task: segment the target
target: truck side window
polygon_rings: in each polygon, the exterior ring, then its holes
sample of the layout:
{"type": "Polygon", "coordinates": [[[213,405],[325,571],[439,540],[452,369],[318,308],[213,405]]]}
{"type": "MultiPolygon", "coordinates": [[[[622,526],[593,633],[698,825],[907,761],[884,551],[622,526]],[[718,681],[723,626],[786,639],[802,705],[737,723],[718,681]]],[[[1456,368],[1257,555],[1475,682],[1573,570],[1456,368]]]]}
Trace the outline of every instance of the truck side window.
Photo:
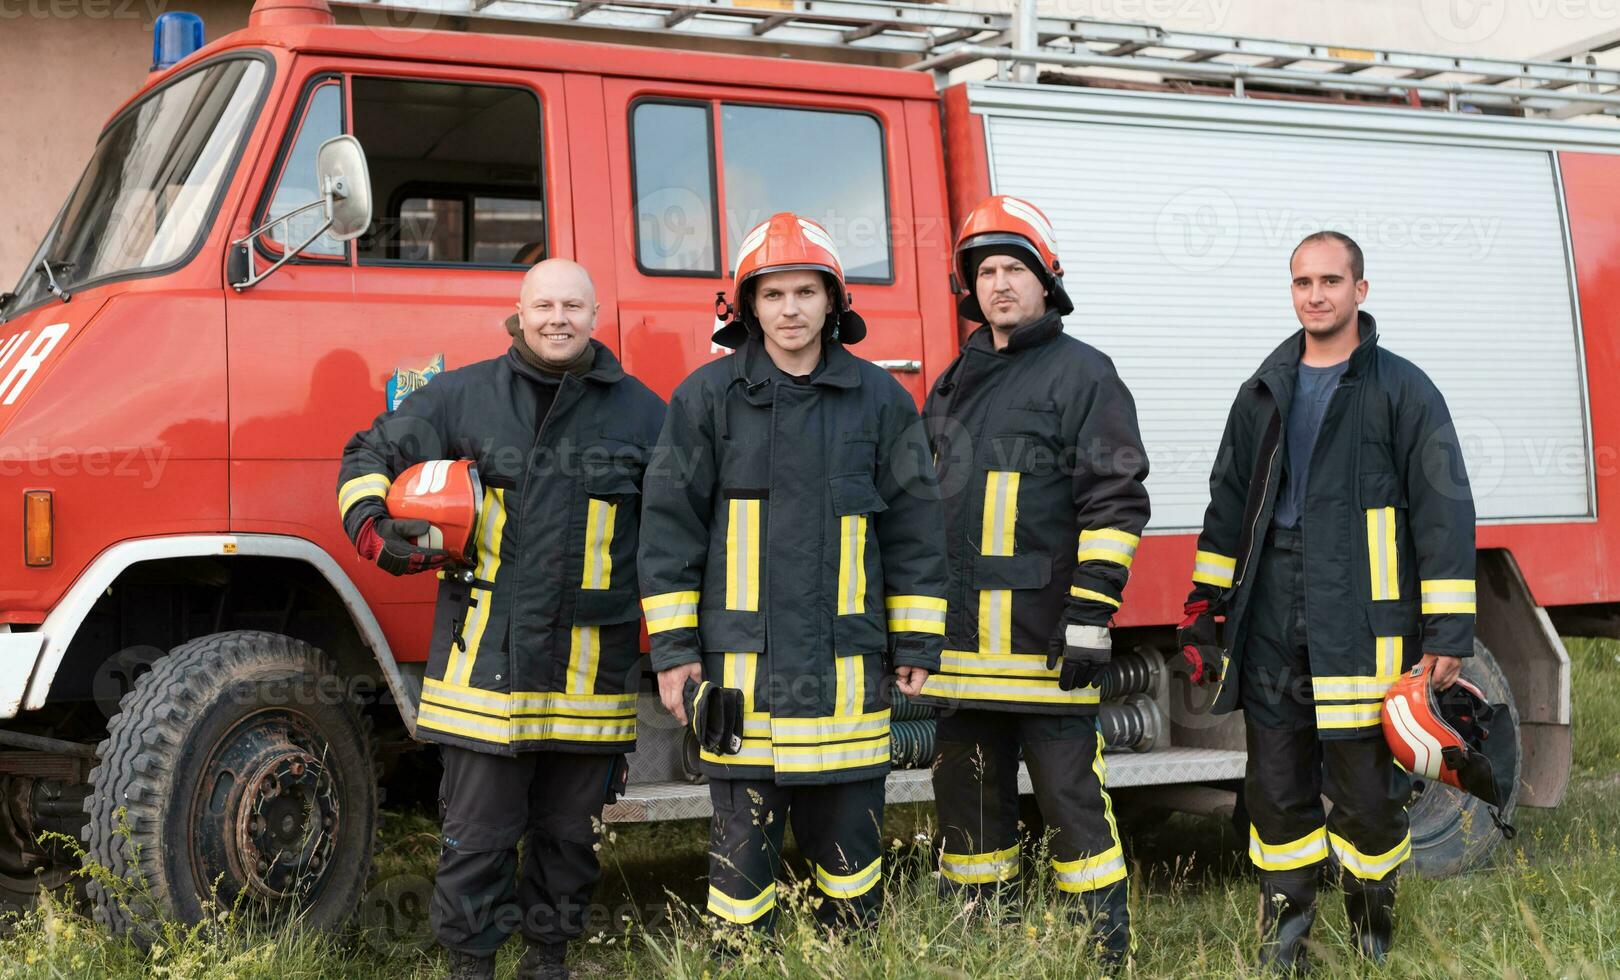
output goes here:
{"type": "Polygon", "coordinates": [[[713,153],[712,110],[708,104],[644,101],[633,105],[631,119],[633,197],[635,205],[637,262],[643,273],[719,277],[713,153]]]}
{"type": "Polygon", "coordinates": [[[751,228],[776,213],[788,210],[823,224],[838,245],[847,278],[853,281],[892,282],[887,188],[883,133],[877,118],[865,113],[726,103],[722,107],[722,138],[727,241],[738,242],[751,228]]]}
{"type": "Polygon", "coordinates": [[[353,132],[366,151],[376,213],[372,228],[358,240],[361,263],[455,264],[504,267],[530,265],[549,255],[542,170],[541,105],[534,92],[523,88],[408,79],[355,77],[353,81],[353,132]]]}
{"type": "MultiPolygon", "coordinates": [[[[343,132],[342,85],[336,78],[319,84],[309,94],[305,111],[292,146],[281,166],[280,178],[266,214],[266,220],[283,215],[320,198],[316,181],[316,154],[321,144],[343,132]]],[[[319,209],[308,211],[272,228],[268,237],[284,246],[299,244],[318,228],[324,219],[319,209]]],[[[345,257],[345,245],[323,234],[304,251],[303,256],[345,257]]]]}

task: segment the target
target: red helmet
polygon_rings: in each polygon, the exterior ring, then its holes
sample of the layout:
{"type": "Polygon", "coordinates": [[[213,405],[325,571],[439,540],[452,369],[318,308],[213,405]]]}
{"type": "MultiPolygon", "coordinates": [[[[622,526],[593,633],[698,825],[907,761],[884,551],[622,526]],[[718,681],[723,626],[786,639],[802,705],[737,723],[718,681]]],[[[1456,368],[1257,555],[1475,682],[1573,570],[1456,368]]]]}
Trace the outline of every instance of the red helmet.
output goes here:
{"type": "Polygon", "coordinates": [[[475,464],[469,460],[433,460],[410,466],[392,482],[386,500],[389,516],[399,520],[418,519],[429,522],[429,532],[418,538],[416,544],[421,547],[447,550],[452,558],[469,565],[475,562],[475,546],[483,492],[475,464]]]}
{"type": "Polygon", "coordinates": [[[717,295],[714,342],[734,349],[740,346],[758,322],[743,287],[750,278],[764,273],[804,269],[820,271],[829,277],[834,288],[833,309],[826,327],[831,337],[845,344],[853,344],[865,337],[866,327],[861,317],[852,310],[840,258],[831,235],[817,222],[783,211],[753,228],[743,239],[738,251],[732,296],[729,304],[723,292],[717,295]]]}
{"type": "Polygon", "coordinates": [[[1396,761],[1411,774],[1446,783],[1485,801],[1491,808],[1491,817],[1510,839],[1515,830],[1500,817],[1513,795],[1518,747],[1516,718],[1507,704],[1490,704],[1479,689],[1460,677],[1450,688],[1439,692],[1432,690],[1428,669],[1418,666],[1396,681],[1387,693],[1382,708],[1382,729],[1396,761]]]}
{"type": "Polygon", "coordinates": [[[957,308],[963,317],[978,322],[987,322],[976,296],[975,284],[978,266],[986,255],[1012,246],[1034,259],[1033,266],[1047,287],[1050,305],[1064,315],[1073,312],[1073,305],[1063,286],[1063,271],[1057,253],[1056,235],[1050,222],[1042,211],[1028,201],[1007,195],[994,195],[983,200],[971,210],[963,224],[954,248],[953,287],[962,295],[957,308]]]}

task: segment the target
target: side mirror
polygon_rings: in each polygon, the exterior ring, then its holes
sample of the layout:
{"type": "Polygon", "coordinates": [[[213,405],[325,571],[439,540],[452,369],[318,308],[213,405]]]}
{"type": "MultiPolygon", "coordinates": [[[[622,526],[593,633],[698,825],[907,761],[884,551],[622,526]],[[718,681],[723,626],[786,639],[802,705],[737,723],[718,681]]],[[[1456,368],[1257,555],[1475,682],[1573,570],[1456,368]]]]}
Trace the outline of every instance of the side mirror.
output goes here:
{"type": "Polygon", "coordinates": [[[372,214],[371,188],[365,154],[358,140],[351,135],[340,135],[327,140],[318,148],[316,161],[317,183],[323,195],[320,199],[275,218],[232,243],[227,273],[232,288],[240,292],[264,280],[292,258],[305,250],[320,236],[327,234],[341,242],[358,238],[370,226],[372,214]],[[255,270],[251,246],[256,239],[274,227],[316,207],[324,210],[325,222],[297,246],[286,249],[280,258],[262,271],[255,270]]]}

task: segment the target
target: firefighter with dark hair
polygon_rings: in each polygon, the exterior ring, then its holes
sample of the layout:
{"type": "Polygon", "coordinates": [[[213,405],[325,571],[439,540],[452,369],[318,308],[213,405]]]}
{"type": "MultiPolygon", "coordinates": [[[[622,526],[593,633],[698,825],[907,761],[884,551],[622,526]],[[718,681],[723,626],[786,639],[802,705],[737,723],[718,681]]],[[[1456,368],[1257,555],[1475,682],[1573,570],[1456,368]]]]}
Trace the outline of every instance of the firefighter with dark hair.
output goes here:
{"type": "Polygon", "coordinates": [[[1449,688],[1473,649],[1475,601],[1474,508],[1457,435],[1442,394],[1418,367],[1379,346],[1375,319],[1359,309],[1368,293],[1362,251],[1347,235],[1324,231],[1304,239],[1291,257],[1293,303],[1302,328],[1269,355],[1236,395],[1221,441],[1179,642],[1194,683],[1218,683],[1214,712],[1244,711],[1248,758],[1245,797],[1251,820],[1249,854],[1261,877],[1262,964],[1284,972],[1303,971],[1319,881],[1330,859],[1338,866],[1352,933],[1362,955],[1381,962],[1393,939],[1396,871],[1412,853],[1406,809],[1410,782],[1394,762],[1379,717],[1385,694],[1411,663],[1422,667],[1436,689],[1449,688]],[[1224,654],[1217,642],[1217,620],[1224,619],[1224,654]],[[1324,814],[1324,789],[1334,804],[1324,814]]]}
{"type": "Polygon", "coordinates": [[[506,322],[513,344],[505,355],[439,374],[350,440],[343,453],[338,494],[343,525],[362,556],[394,575],[435,570],[441,575],[431,645],[417,713],[417,736],[441,745],[443,842],[430,910],[433,932],[448,952],[450,978],[493,978],[495,950],[519,928],[529,945],[517,973],[522,980],[564,979],[567,942],[582,934],[589,897],[600,877],[596,822],[627,774],[624,755],[634,748],[640,672],[636,556],[642,474],[665,413],[662,399],[626,373],[609,349],[591,337],[598,307],[587,271],[569,260],[551,259],[534,266],[524,278],[517,313],[506,322]],[[471,524],[472,548],[464,565],[459,544],[471,524]],[[449,514],[445,504],[458,501],[469,514],[449,514]]]}
{"type": "Polygon", "coordinates": [[[1131,394],[1105,354],[1063,332],[1062,317],[1074,308],[1064,288],[1053,230],[1044,213],[1027,201],[998,194],[978,204],[966,219],[955,246],[954,277],[963,289],[958,312],[981,324],[939,379],[923,410],[934,444],[945,505],[949,583],[946,640],[940,670],[924,685],[924,700],[955,709],[939,718],[934,787],[943,840],[940,866],[942,887],[982,898],[1009,897],[1020,872],[1017,775],[1021,749],[1043,818],[1056,832],[1050,843],[1056,888],[1074,904],[1106,961],[1121,962],[1130,952],[1127,868],[1105,783],[1097,678],[1112,656],[1110,631],[1150,508],[1144,484],[1148,469],[1131,394]]]}
{"type": "Polygon", "coordinates": [[[713,805],[707,910],[726,928],[770,930],[775,918],[779,856],[788,823],[811,863],[823,922],[871,922],[882,895],[881,828],[890,751],[889,675],[910,696],[938,664],[945,609],[940,511],[931,460],[913,399],[887,372],[846,350],[866,335],[866,325],[851,307],[834,241],[817,223],[785,212],[752,229],[739,246],[731,313],[713,339],[735,352],[695,371],[675,391],[646,489],[639,565],[645,614],[663,703],[682,723],[707,732],[715,692],[730,692],[740,704],[735,731],[704,739],[700,757],[713,805]]]}

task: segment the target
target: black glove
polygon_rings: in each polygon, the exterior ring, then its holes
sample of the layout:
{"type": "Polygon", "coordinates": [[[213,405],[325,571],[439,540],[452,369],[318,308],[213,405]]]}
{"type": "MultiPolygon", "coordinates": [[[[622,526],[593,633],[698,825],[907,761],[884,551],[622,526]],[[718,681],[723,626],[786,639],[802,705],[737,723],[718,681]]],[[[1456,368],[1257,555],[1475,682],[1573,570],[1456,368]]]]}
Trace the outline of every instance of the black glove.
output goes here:
{"type": "Polygon", "coordinates": [[[689,726],[703,748],[712,754],[734,754],[742,750],[741,735],[743,719],[743,699],[741,690],[721,687],[706,681],[699,681],[688,678],[683,689],[683,698],[689,721],[689,726]]]}
{"type": "Polygon", "coordinates": [[[1092,686],[1103,669],[1110,661],[1112,652],[1109,628],[1074,624],[1066,624],[1060,632],[1052,637],[1048,647],[1047,668],[1054,669],[1062,661],[1059,686],[1064,692],[1092,686]]]}
{"type": "Polygon", "coordinates": [[[1184,618],[1177,630],[1176,639],[1178,649],[1188,669],[1190,682],[1197,685],[1204,685],[1221,680],[1221,651],[1218,643],[1216,619],[1206,600],[1187,603],[1184,609],[1184,618]]]}
{"type": "Polygon", "coordinates": [[[405,520],[382,518],[375,521],[374,531],[381,544],[374,560],[382,570],[396,576],[437,569],[451,564],[450,552],[442,549],[423,548],[415,543],[415,539],[428,533],[430,526],[428,521],[419,519],[405,520]]]}

